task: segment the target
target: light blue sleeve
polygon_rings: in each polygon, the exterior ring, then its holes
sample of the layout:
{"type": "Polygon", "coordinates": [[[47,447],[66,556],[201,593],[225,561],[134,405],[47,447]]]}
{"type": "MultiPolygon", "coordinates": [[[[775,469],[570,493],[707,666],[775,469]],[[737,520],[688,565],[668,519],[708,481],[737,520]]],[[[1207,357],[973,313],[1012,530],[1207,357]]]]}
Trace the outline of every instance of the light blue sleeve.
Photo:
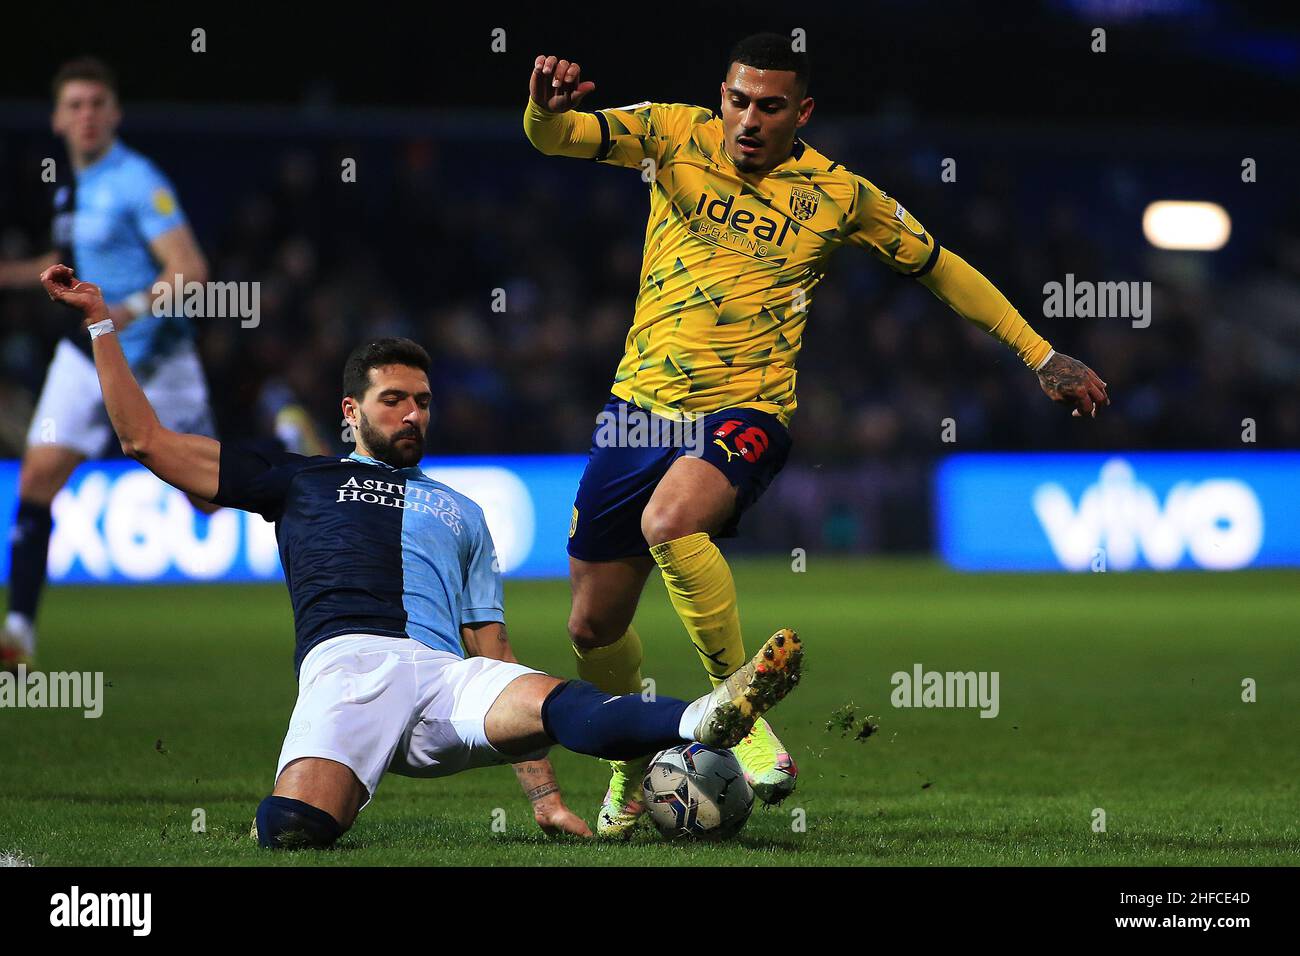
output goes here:
{"type": "Polygon", "coordinates": [[[149,163],[142,161],[132,171],[128,196],[132,216],[145,239],[151,242],[160,235],[186,223],[186,219],[172,186],[165,176],[149,163]]]}
{"type": "Polygon", "coordinates": [[[502,578],[494,544],[485,520],[480,509],[477,515],[476,530],[470,541],[470,550],[461,602],[461,627],[473,623],[495,622],[504,623],[504,603],[502,578]]]}

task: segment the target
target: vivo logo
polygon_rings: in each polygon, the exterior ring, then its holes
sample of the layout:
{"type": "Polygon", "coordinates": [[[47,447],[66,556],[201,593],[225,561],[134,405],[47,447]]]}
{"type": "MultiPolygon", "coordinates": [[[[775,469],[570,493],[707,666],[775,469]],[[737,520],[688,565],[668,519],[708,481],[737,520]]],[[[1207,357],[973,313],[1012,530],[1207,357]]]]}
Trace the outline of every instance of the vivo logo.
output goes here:
{"type": "Polygon", "coordinates": [[[1235,479],[1211,479],[1176,483],[1161,502],[1153,489],[1138,480],[1130,463],[1117,457],[1102,465],[1098,482],[1086,488],[1077,503],[1056,482],[1039,485],[1033,493],[1032,507],[1057,559],[1066,569],[1080,571],[1093,567],[1100,552],[1108,569],[1127,570],[1142,562],[1158,571],[1174,568],[1187,556],[1200,569],[1223,570],[1242,568],[1253,562],[1263,543],[1264,519],[1260,501],[1250,485],[1235,479]]]}

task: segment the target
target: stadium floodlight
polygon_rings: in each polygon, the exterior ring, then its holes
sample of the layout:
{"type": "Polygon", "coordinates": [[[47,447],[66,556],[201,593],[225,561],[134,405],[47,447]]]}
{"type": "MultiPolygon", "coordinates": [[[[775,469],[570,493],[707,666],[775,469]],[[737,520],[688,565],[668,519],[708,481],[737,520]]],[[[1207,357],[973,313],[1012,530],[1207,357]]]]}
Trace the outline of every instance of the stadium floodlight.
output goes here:
{"type": "Polygon", "coordinates": [[[1215,202],[1163,200],[1149,204],[1144,211],[1142,221],[1144,235],[1150,244],[1160,249],[1211,251],[1218,250],[1226,244],[1231,232],[1231,220],[1226,210],[1215,202]]]}

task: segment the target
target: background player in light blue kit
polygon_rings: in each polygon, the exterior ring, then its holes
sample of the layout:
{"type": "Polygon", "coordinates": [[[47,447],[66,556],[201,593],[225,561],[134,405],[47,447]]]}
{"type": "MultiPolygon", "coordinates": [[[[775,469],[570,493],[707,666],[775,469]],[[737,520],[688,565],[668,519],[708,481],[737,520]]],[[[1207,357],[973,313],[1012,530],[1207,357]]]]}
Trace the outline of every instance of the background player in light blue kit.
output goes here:
{"type": "MultiPolygon", "coordinates": [[[[122,117],[114,75],[99,60],[83,59],[66,63],[54,77],[52,129],[65,142],[70,171],[57,168],[51,252],[32,260],[0,263],[0,288],[36,285],[42,270],[57,261],[67,262],[101,286],[110,316],[121,329],[125,357],[168,426],[205,435],[215,434],[206,383],[187,318],[152,315],[152,287],[156,281],[206,282],[209,269],[168,179],[146,158],[116,139],[122,117]]],[[[99,385],[84,337],[70,334],[59,340],[30,425],[19,478],[17,515],[10,536],[10,602],[0,639],[0,668],[32,663],[35,649],[35,620],[45,577],[52,518],[51,502],[80,462],[103,455],[113,434],[99,396],[99,385]]],[[[192,499],[198,508],[214,510],[208,503],[192,499]]]]}
{"type": "MultiPolygon", "coordinates": [[[[209,269],[170,183],[151,161],[116,138],[122,117],[114,74],[99,60],[84,58],[65,63],[54,77],[52,130],[64,140],[71,172],[57,167],[51,251],[32,260],[0,262],[0,288],[38,285],[42,270],[62,260],[102,288],[108,311],[119,330],[125,358],[168,428],[211,436],[215,434],[207,387],[188,317],[154,314],[155,282],[205,283],[209,269]]],[[[84,336],[69,334],[59,341],[28,430],[19,479],[17,514],[10,535],[10,603],[0,635],[0,670],[34,662],[37,607],[45,581],[53,499],[83,459],[101,457],[110,446],[111,426],[99,397],[99,385],[84,336]]],[[[211,504],[191,496],[192,503],[203,512],[216,510],[211,504]]]]}

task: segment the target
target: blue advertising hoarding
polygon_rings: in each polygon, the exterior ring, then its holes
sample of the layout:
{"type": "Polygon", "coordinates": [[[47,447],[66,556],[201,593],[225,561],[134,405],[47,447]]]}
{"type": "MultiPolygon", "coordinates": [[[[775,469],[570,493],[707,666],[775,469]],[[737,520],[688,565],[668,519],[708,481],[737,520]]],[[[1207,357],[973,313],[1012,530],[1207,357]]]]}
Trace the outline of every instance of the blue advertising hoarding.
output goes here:
{"type": "MultiPolygon", "coordinates": [[[[1250,567],[1300,566],[1300,452],[1037,454],[964,454],[948,457],[935,471],[933,508],[939,554],[953,567],[969,571],[1222,570],[1250,567]]],[[[258,516],[226,509],[208,517],[196,513],[183,496],[131,461],[109,461],[82,465],[56,499],[48,568],[52,583],[154,583],[208,581],[276,581],[282,577],[273,526],[258,516]]],[[[429,474],[475,499],[484,509],[505,574],[514,577],[555,577],[567,575],[566,545],[574,494],[587,458],[581,455],[425,459],[421,465],[429,474]]],[[[16,503],[18,462],[0,461],[0,516],[13,516],[16,503]]],[[[8,548],[0,548],[0,581],[8,580],[8,548]]]]}
{"type": "Polygon", "coordinates": [[[938,551],[950,565],[966,571],[1098,571],[1199,569],[1216,570],[1274,566],[1300,566],[1300,452],[1243,451],[1227,452],[1071,454],[962,454],[949,457],[938,468],[933,482],[938,551]]]}
{"type": "MultiPolygon", "coordinates": [[[[136,462],[122,460],[82,464],[52,504],[55,525],[50,544],[48,565],[51,583],[154,583],[208,581],[274,581],[283,578],[272,524],[256,515],[225,508],[208,517],[196,512],[182,493],[164,484],[136,462]]],[[[567,576],[566,546],[574,497],[586,455],[424,459],[420,464],[427,474],[469,496],[483,508],[504,574],[516,577],[567,576]]],[[[10,521],[16,509],[18,462],[0,461],[0,520],[10,521]]],[[[0,581],[8,581],[9,549],[0,547],[0,581]]]]}

